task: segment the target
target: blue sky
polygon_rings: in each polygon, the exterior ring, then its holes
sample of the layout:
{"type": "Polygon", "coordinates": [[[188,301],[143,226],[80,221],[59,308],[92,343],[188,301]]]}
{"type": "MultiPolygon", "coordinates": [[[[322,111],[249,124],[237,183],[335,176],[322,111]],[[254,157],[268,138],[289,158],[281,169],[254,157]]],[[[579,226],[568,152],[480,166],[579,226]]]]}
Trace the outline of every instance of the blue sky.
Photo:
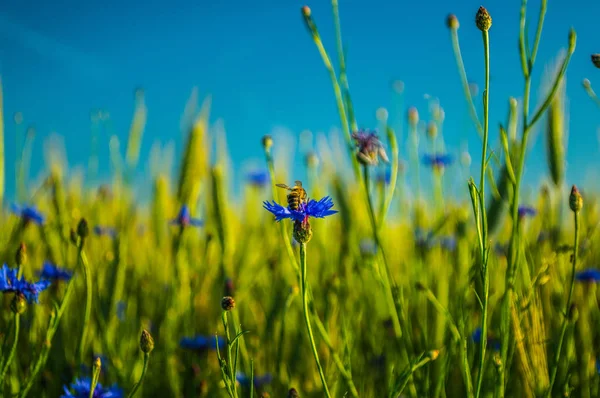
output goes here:
{"type": "MultiPolygon", "coordinates": [[[[216,2],[171,1],[167,4],[155,1],[64,1],[57,3],[26,0],[4,0],[0,6],[0,73],[4,85],[9,192],[13,189],[14,127],[11,121],[14,112],[22,111],[26,124],[35,124],[37,133],[31,175],[36,176],[42,166],[43,140],[53,132],[63,135],[70,165],[86,165],[89,154],[90,109],[101,108],[109,111],[123,148],[133,112],[133,92],[136,87],[144,87],[149,115],[142,150],[140,170],[145,172],[145,162],[153,142],[174,140],[179,153],[182,142],[180,120],[192,88],[197,86],[201,97],[212,94],[212,119],[222,118],[235,166],[249,159],[262,159],[261,136],[283,126],[298,136],[302,130],[327,131],[340,125],[329,78],[299,15],[302,2],[269,0],[216,2]]],[[[468,144],[476,167],[478,139],[473,128],[465,129],[466,108],[444,18],[451,12],[457,15],[461,24],[459,35],[469,78],[481,85],[483,70],[481,35],[472,22],[479,5],[485,5],[492,15],[491,44],[491,140],[496,141],[497,123],[505,119],[509,96],[522,97],[523,84],[517,49],[520,1],[433,0],[426,2],[339,0],[351,90],[360,127],[376,126],[375,110],[382,106],[389,108],[391,120],[397,120],[410,104],[418,106],[421,114],[427,116],[425,93],[438,98],[445,111],[444,137],[448,148],[456,153],[468,144]],[[390,85],[395,79],[405,82],[404,106],[400,111],[390,85]]],[[[567,183],[583,183],[597,167],[599,111],[580,87],[584,76],[600,87],[600,71],[590,63],[590,53],[600,52],[596,21],[600,11],[600,2],[588,2],[585,9],[565,0],[550,0],[534,78],[534,96],[545,64],[567,46],[568,29],[573,26],[578,32],[577,49],[569,69],[567,91],[571,103],[567,183]]],[[[335,44],[330,3],[322,0],[308,3],[327,47],[335,57],[335,44]]],[[[527,178],[536,182],[547,176],[542,136],[538,135],[527,163],[527,178]]],[[[101,172],[108,173],[108,137],[101,137],[101,172]]],[[[537,19],[539,0],[528,4],[532,35],[537,19]]]]}

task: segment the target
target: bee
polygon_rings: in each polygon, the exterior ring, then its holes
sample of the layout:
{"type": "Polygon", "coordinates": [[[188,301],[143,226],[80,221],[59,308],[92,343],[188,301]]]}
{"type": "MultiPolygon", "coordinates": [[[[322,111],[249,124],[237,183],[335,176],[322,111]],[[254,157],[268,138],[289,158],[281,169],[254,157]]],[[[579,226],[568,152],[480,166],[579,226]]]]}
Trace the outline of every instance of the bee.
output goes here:
{"type": "Polygon", "coordinates": [[[288,185],[284,184],[276,184],[276,186],[282,188],[286,189],[290,191],[287,197],[288,205],[291,210],[298,210],[301,203],[307,203],[308,200],[306,190],[302,186],[302,181],[295,181],[293,187],[289,187],[288,185]]]}

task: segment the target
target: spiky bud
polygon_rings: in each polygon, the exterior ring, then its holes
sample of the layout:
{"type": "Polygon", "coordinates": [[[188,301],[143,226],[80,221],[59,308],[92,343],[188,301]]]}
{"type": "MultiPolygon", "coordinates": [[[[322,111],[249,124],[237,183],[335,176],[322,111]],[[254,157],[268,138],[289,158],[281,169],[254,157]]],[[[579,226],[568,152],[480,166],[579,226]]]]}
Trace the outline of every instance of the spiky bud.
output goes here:
{"type": "Polygon", "coordinates": [[[293,236],[295,240],[299,243],[308,243],[311,239],[313,234],[311,226],[309,222],[295,221],[293,228],[293,236]]]}
{"type": "Polygon", "coordinates": [[[298,392],[295,388],[290,388],[288,392],[288,398],[299,398],[300,396],[298,392]]]}
{"type": "Polygon", "coordinates": [[[272,146],[273,144],[273,140],[271,136],[269,135],[264,135],[262,139],[262,145],[265,150],[269,150],[272,146]]]}
{"type": "Polygon", "coordinates": [[[577,213],[582,209],[583,205],[583,199],[579,191],[575,185],[573,185],[571,191],[569,199],[569,204],[570,208],[573,212],[577,213]]]}
{"type": "Polygon", "coordinates": [[[453,14],[449,14],[447,17],[446,22],[447,27],[452,30],[456,30],[458,29],[460,25],[457,17],[453,14]]]}
{"type": "Polygon", "coordinates": [[[16,252],[15,260],[18,267],[19,266],[24,265],[27,261],[27,253],[25,243],[21,242],[16,252]]]}
{"type": "Polygon", "coordinates": [[[596,53],[591,55],[591,60],[594,65],[598,68],[600,68],[600,53],[596,53]]]}
{"type": "Polygon", "coordinates": [[[79,222],[77,228],[77,234],[80,238],[84,239],[89,236],[89,227],[87,222],[86,219],[82,218],[79,222]]]}
{"type": "Polygon", "coordinates": [[[149,354],[154,348],[154,342],[153,338],[150,333],[146,330],[144,329],[141,334],[140,341],[140,347],[141,351],[147,354],[149,354]]]}
{"type": "Polygon", "coordinates": [[[230,296],[226,296],[224,297],[223,297],[221,302],[221,306],[224,311],[229,311],[235,308],[235,300],[230,296]]]}
{"type": "Polygon", "coordinates": [[[16,293],[13,298],[10,305],[11,309],[14,314],[20,314],[24,313],[27,307],[27,301],[25,297],[22,293],[16,293]]]}
{"type": "Polygon", "coordinates": [[[491,16],[487,10],[487,9],[482,6],[478,9],[475,20],[477,28],[483,32],[485,32],[489,30],[492,25],[492,20],[491,16]]]}

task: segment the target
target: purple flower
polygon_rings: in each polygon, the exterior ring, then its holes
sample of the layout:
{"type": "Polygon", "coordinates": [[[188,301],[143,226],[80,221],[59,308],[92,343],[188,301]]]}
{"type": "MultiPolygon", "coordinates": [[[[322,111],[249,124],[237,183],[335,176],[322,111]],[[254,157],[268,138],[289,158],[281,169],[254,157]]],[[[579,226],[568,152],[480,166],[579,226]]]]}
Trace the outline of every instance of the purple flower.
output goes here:
{"type": "Polygon", "coordinates": [[[532,207],[522,205],[524,206],[519,206],[518,210],[518,214],[519,218],[521,218],[527,216],[535,216],[537,213],[536,209],[532,207]]]}
{"type": "Polygon", "coordinates": [[[69,271],[62,269],[55,265],[49,262],[44,262],[42,270],[38,274],[42,279],[55,280],[62,280],[67,281],[71,279],[72,273],[69,271]]]}
{"type": "MultiPolygon", "coordinates": [[[[76,379],[70,386],[64,386],[64,393],[60,398],[89,398],[91,379],[87,377],[76,379]]],[[[111,387],[104,387],[101,383],[97,383],[96,387],[93,394],[93,398],[120,398],[124,396],[122,391],[116,384],[111,387]]]]}
{"type": "MultiPolygon", "coordinates": [[[[487,344],[491,346],[493,350],[498,351],[500,350],[501,345],[499,340],[497,339],[488,337],[487,342],[487,344]]],[[[482,335],[482,331],[481,328],[477,328],[472,334],[471,337],[473,341],[473,342],[477,344],[481,342],[482,335]]]]}
{"type": "Polygon", "coordinates": [[[5,263],[0,270],[0,291],[7,293],[12,292],[22,294],[30,304],[33,302],[38,303],[38,297],[41,292],[48,288],[51,283],[49,280],[44,280],[34,283],[27,282],[22,276],[19,280],[17,276],[17,270],[9,268],[5,263]]]}
{"type": "Polygon", "coordinates": [[[575,278],[577,281],[584,282],[594,283],[600,281],[600,270],[596,269],[587,269],[576,273],[575,278]]]}
{"type": "Polygon", "coordinates": [[[331,210],[333,203],[332,199],[328,196],[327,196],[318,201],[311,200],[307,203],[301,203],[298,210],[292,210],[287,207],[283,207],[275,202],[271,203],[268,201],[263,202],[263,207],[270,212],[275,215],[277,222],[287,218],[291,219],[295,221],[303,222],[307,221],[309,217],[322,218],[337,213],[337,210],[331,210]]]}
{"type": "Polygon", "coordinates": [[[454,158],[451,154],[443,153],[438,154],[425,154],[422,159],[422,163],[427,166],[431,167],[435,169],[441,169],[447,166],[449,166],[454,162],[454,158]]]}
{"type": "Polygon", "coordinates": [[[39,225],[43,224],[45,219],[42,213],[39,212],[35,207],[31,206],[19,206],[15,204],[11,204],[11,212],[21,217],[24,223],[34,222],[39,225]]]}
{"type": "Polygon", "coordinates": [[[188,205],[183,205],[180,210],[176,219],[173,220],[169,223],[172,225],[177,225],[183,227],[190,226],[188,225],[199,227],[203,225],[203,223],[200,219],[192,218],[188,205]]]}
{"type": "Polygon", "coordinates": [[[386,163],[390,162],[383,146],[380,141],[376,132],[362,129],[353,133],[352,137],[355,141],[356,146],[358,150],[357,155],[359,161],[365,165],[377,165],[380,157],[386,163]]]}

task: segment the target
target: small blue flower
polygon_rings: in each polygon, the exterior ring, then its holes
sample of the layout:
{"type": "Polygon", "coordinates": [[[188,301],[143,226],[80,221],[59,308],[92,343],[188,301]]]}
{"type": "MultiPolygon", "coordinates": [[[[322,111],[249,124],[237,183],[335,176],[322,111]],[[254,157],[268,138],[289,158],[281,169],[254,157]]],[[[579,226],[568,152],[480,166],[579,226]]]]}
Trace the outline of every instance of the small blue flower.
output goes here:
{"type": "Polygon", "coordinates": [[[295,221],[306,222],[309,217],[322,218],[337,213],[337,211],[331,209],[333,206],[333,200],[328,196],[327,196],[318,201],[317,201],[311,199],[308,203],[302,203],[298,210],[292,210],[287,207],[283,207],[275,202],[271,203],[268,201],[263,202],[263,207],[276,216],[276,221],[280,221],[284,219],[289,218],[295,221]]]}
{"type": "Polygon", "coordinates": [[[598,360],[597,358],[595,365],[597,373],[600,374],[600,357],[598,360]]]}
{"type": "Polygon", "coordinates": [[[70,280],[72,276],[72,272],[62,269],[55,265],[49,262],[44,262],[42,270],[38,274],[42,279],[55,280],[62,280],[66,281],[70,280]]]}
{"type": "Polygon", "coordinates": [[[497,242],[494,246],[494,251],[497,255],[502,256],[506,256],[509,248],[508,245],[497,242]]]}
{"type": "MultiPolygon", "coordinates": [[[[489,338],[488,336],[487,342],[492,348],[493,350],[498,351],[500,350],[501,346],[501,344],[499,340],[494,338],[489,338]]],[[[477,328],[472,334],[471,337],[474,343],[478,344],[481,342],[482,332],[481,328],[477,328]]]]}
{"type": "MultiPolygon", "coordinates": [[[[199,350],[216,349],[216,342],[214,336],[207,336],[200,335],[193,337],[186,337],[181,339],[179,344],[181,348],[186,349],[195,350],[199,350]]],[[[224,339],[219,336],[218,341],[219,348],[223,348],[226,343],[224,339]]]]}
{"type": "Polygon", "coordinates": [[[454,162],[454,158],[451,154],[443,153],[437,154],[425,154],[422,159],[422,163],[427,166],[434,168],[443,168],[450,165],[454,162]]]}
{"type": "Polygon", "coordinates": [[[373,256],[377,254],[377,246],[373,239],[362,239],[359,244],[360,252],[363,256],[373,256]]]}
{"type": "Polygon", "coordinates": [[[26,223],[33,222],[39,225],[43,224],[45,219],[42,213],[39,212],[35,207],[31,206],[19,206],[15,204],[11,204],[11,212],[12,212],[22,218],[23,222],[26,223]]]}
{"type": "MultiPolygon", "coordinates": [[[[77,378],[70,386],[64,386],[64,393],[60,398],[89,398],[90,388],[91,381],[89,377],[77,378]]],[[[105,387],[100,383],[98,383],[93,394],[93,398],[120,398],[124,396],[122,391],[116,384],[110,387],[105,387]]]]}
{"type": "Polygon", "coordinates": [[[12,292],[24,295],[29,303],[33,302],[38,303],[38,295],[44,290],[52,283],[48,280],[44,280],[34,283],[27,282],[24,278],[19,279],[17,276],[17,270],[9,268],[5,263],[0,270],[0,291],[5,293],[12,292]]]}
{"type": "Polygon", "coordinates": [[[532,207],[528,206],[519,206],[518,210],[518,214],[519,218],[521,218],[527,216],[535,216],[537,213],[536,209],[532,207]]]}
{"type": "Polygon", "coordinates": [[[270,173],[266,170],[255,170],[247,173],[246,178],[249,184],[256,187],[264,187],[269,183],[270,179],[270,173]]]}
{"type": "Polygon", "coordinates": [[[450,251],[454,251],[456,248],[457,242],[455,238],[451,236],[442,236],[444,237],[440,237],[438,241],[441,247],[446,250],[450,251]]]}
{"type": "Polygon", "coordinates": [[[586,269],[588,270],[581,271],[577,273],[576,274],[575,278],[577,281],[584,282],[599,282],[600,280],[600,270],[596,269],[586,269]]]}
{"type": "MultiPolygon", "coordinates": [[[[261,376],[254,376],[254,385],[257,389],[272,382],[272,375],[268,373],[261,376]]],[[[243,372],[237,372],[236,379],[239,384],[244,387],[250,387],[250,377],[246,376],[243,372]]]]}
{"type": "Polygon", "coordinates": [[[109,237],[115,238],[117,234],[116,229],[111,227],[96,225],[93,230],[96,235],[103,236],[111,236],[109,237]]]}
{"type": "Polygon", "coordinates": [[[390,168],[386,168],[383,172],[379,172],[376,176],[376,180],[378,183],[382,183],[385,185],[389,185],[391,181],[391,170],[390,168]]]}
{"type": "Polygon", "coordinates": [[[169,223],[172,225],[177,225],[181,227],[185,227],[189,225],[199,227],[203,225],[203,221],[192,217],[188,205],[183,205],[180,210],[176,219],[173,220],[169,223]]]}

